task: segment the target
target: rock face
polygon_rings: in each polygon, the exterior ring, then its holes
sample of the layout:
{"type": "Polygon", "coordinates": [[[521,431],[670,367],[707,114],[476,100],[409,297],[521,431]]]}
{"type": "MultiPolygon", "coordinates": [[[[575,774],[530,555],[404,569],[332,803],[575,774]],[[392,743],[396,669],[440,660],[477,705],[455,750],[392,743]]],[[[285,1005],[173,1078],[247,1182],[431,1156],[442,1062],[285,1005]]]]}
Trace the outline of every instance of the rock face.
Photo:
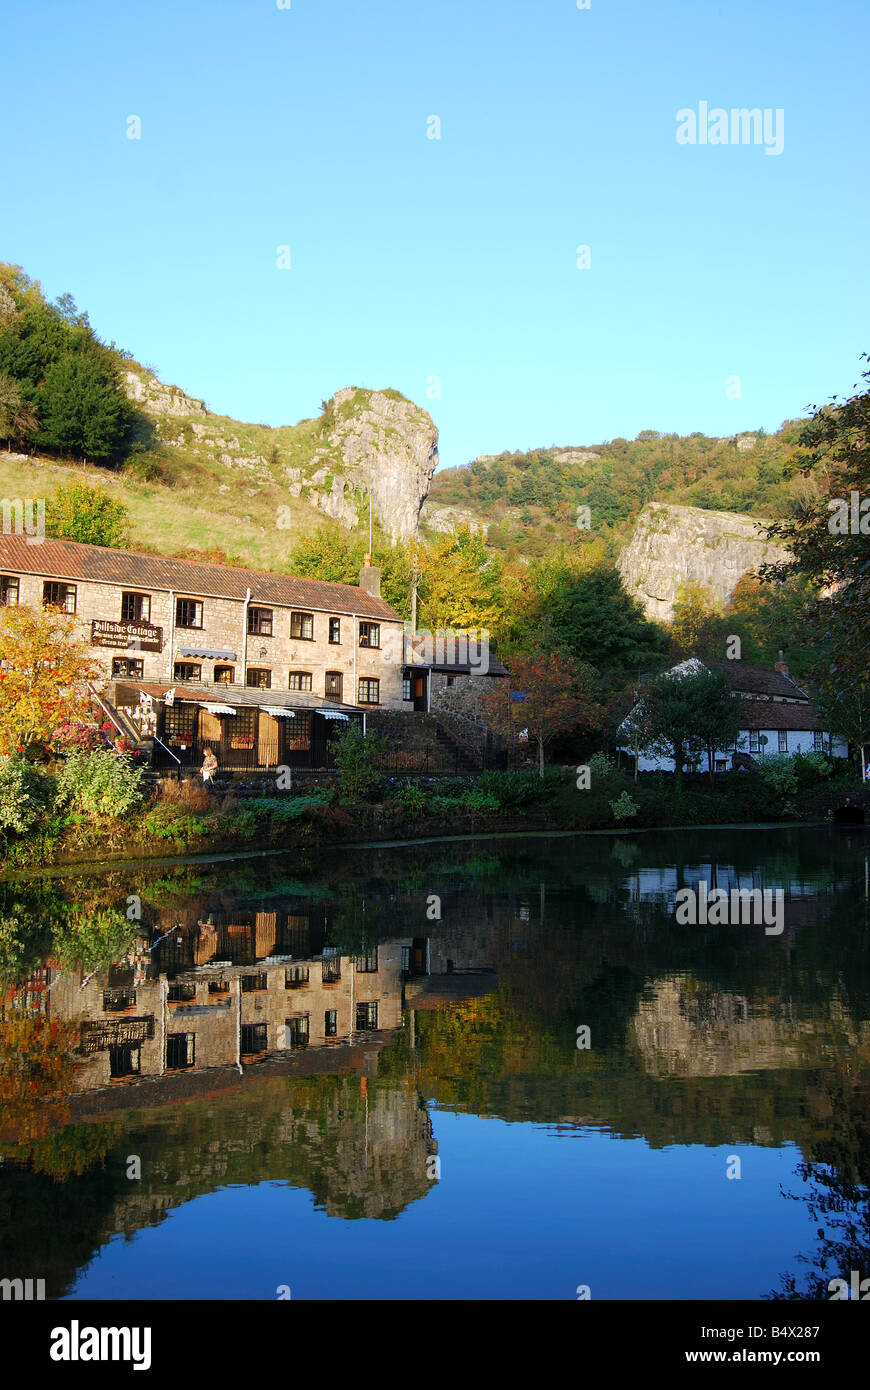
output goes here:
{"type": "Polygon", "coordinates": [[[178,387],[161,383],[153,374],[144,369],[139,372],[127,371],[125,375],[127,397],[148,413],[152,413],[179,417],[199,416],[203,417],[208,413],[203,402],[187,396],[178,387]]]}
{"type": "Polygon", "coordinates": [[[329,492],[320,495],[320,504],[333,515],[339,514],[346,483],[367,494],[371,491],[373,511],[387,535],[396,543],[412,537],[438,460],[437,431],[428,413],[408,400],[380,391],[366,391],[346,388],[335,393],[332,403],[335,424],[329,436],[331,450],[339,454],[342,477],[333,475],[329,492]]]}
{"type": "Polygon", "coordinates": [[[182,463],[216,465],[215,473],[230,472],[235,476],[214,483],[219,492],[249,482],[249,496],[259,488],[277,487],[302,508],[312,507],[332,517],[349,530],[367,526],[370,492],[373,517],[394,544],[413,537],[438,459],[437,430],[429,414],[394,391],[345,388],[335,394],[321,419],[279,428],[249,425],[214,414],[175,386],[162,384],[149,370],[136,364],[126,372],[126,394],[150,419],[162,449],[182,452],[182,463]]]}
{"type": "Polygon", "coordinates": [[[459,506],[446,506],[430,508],[426,506],[423,518],[430,530],[443,533],[449,533],[466,526],[473,532],[481,532],[485,540],[489,527],[488,523],[481,520],[471,509],[459,506]]]}
{"type": "Polygon", "coordinates": [[[671,621],[679,586],[686,581],[696,581],[708,588],[720,603],[727,602],[741,574],[760,565],[788,558],[786,550],[765,540],[762,531],[764,522],[744,515],[713,511],[690,507],[652,503],[640,514],[632,541],[620,554],[617,566],[629,593],[640,600],[648,617],[660,621],[671,621]]]}

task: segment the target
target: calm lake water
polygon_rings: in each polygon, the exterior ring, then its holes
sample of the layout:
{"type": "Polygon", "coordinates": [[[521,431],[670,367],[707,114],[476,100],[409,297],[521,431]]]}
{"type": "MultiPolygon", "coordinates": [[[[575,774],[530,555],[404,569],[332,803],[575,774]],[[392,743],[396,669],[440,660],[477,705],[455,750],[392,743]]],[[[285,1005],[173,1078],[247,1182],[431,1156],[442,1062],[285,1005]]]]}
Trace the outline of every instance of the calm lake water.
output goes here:
{"type": "Polygon", "coordinates": [[[5,921],[58,921],[75,903],[96,924],[130,914],[129,940],[115,944],[116,960],[70,962],[67,939],[22,962],[4,1008],[27,1043],[26,1091],[7,1087],[0,1129],[0,1276],[44,1278],[49,1299],[301,1299],[576,1299],[583,1285],[594,1299],[759,1299],[867,1266],[868,1101],[870,1097],[870,838],[863,829],[746,829],[337,849],[326,855],[121,870],[3,888],[5,921]],[[676,891],[701,883],[782,890],[783,930],[773,935],[762,924],[678,925],[676,891]],[[39,1063],[53,1022],[78,1034],[59,1061],[67,1100],[52,1100],[39,1063]]]}

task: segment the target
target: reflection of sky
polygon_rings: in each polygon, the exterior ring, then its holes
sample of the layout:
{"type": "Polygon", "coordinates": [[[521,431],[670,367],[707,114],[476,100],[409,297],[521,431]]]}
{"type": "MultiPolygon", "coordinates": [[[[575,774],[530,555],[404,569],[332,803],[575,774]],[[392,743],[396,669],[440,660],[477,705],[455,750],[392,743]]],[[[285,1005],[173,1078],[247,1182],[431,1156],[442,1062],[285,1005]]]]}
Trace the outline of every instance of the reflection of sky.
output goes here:
{"type": "Polygon", "coordinates": [[[437,1110],[432,1114],[442,1167],[441,1182],[392,1222],[336,1219],[314,1209],[309,1192],[277,1183],[228,1188],[185,1204],[159,1226],[140,1231],[131,1242],[115,1237],[78,1281],[73,1297],[104,1299],[274,1299],[279,1285],[290,1285],[293,1299],[575,1299],[578,1284],[590,1285],[592,1299],[754,1299],[778,1286],[779,1274],[794,1268],[794,1254],[813,1245],[805,1204],[783,1200],[778,1189],[800,1190],[793,1171],[801,1155],[793,1145],[780,1148],[691,1146],[651,1149],[642,1139],[618,1140],[600,1131],[563,1131],[437,1110]],[[742,1159],[742,1178],[726,1179],[726,1158],[734,1153],[742,1159]]]}

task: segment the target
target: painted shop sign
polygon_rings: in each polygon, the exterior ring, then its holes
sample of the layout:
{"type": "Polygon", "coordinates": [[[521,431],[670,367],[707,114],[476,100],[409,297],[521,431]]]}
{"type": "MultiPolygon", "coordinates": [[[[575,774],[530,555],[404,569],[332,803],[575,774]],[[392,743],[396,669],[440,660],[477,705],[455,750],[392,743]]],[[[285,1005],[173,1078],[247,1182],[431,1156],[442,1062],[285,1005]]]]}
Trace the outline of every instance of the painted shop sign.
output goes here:
{"type": "Polygon", "coordinates": [[[161,652],[163,645],[163,629],[146,622],[119,622],[108,620],[92,620],[91,645],[104,647],[132,649],[143,651],[161,652]]]}
{"type": "Polygon", "coordinates": [[[80,1051],[86,1054],[105,1050],[110,1047],[126,1044],[131,1045],[138,1045],[154,1036],[154,1016],[98,1021],[86,1021],[81,1024],[81,1040],[80,1051]]]}

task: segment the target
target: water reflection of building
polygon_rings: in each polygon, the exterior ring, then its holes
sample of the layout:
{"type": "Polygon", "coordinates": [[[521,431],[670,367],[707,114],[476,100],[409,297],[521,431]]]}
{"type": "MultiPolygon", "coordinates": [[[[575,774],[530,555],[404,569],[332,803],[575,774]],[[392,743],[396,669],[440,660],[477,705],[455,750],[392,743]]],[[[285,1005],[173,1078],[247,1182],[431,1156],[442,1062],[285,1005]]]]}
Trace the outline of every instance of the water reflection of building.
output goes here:
{"type": "Polygon", "coordinates": [[[853,1019],[843,1000],[836,995],[824,1001],[816,1016],[799,1016],[787,1001],[775,1000],[766,1005],[738,993],[717,990],[691,974],[676,974],[657,979],[649,985],[632,1021],[630,1032],[648,1074],[674,1076],[711,1076],[823,1066],[840,1056],[845,1042],[861,1065],[870,1063],[870,1022],[853,1019]]]}
{"type": "Polygon", "coordinates": [[[51,983],[51,1012],[79,1024],[81,1062],[75,1085],[80,1090],[200,1068],[246,1067],[262,1060],[308,1049],[377,1042],[402,1024],[403,950],[410,950],[410,940],[384,943],[347,955],[322,943],[322,924],[315,924],[312,943],[308,918],[274,911],[175,916],[171,926],[156,926],[150,967],[145,973],[135,961],[117,964],[88,978],[78,971],[56,976],[51,983]]]}
{"type": "Polygon", "coordinates": [[[264,1061],[287,1063],[294,1072],[367,1070],[365,1056],[383,1046],[401,1025],[406,983],[416,996],[426,981],[433,1000],[446,1001],[482,991],[479,978],[464,978],[479,957],[492,955],[486,938],[464,943],[449,935],[396,938],[349,953],[329,943],[329,916],[326,908],[307,905],[306,910],[215,908],[202,903],[193,908],[158,910],[124,960],[95,973],[45,971],[51,1013],[80,1027],[79,1060],[73,1087],[80,1092],[197,1071],[232,1068],[239,1072],[264,1061]],[[453,976],[450,986],[439,994],[436,974],[453,976]],[[310,1053],[333,1050],[336,1066],[310,1053]]]}

